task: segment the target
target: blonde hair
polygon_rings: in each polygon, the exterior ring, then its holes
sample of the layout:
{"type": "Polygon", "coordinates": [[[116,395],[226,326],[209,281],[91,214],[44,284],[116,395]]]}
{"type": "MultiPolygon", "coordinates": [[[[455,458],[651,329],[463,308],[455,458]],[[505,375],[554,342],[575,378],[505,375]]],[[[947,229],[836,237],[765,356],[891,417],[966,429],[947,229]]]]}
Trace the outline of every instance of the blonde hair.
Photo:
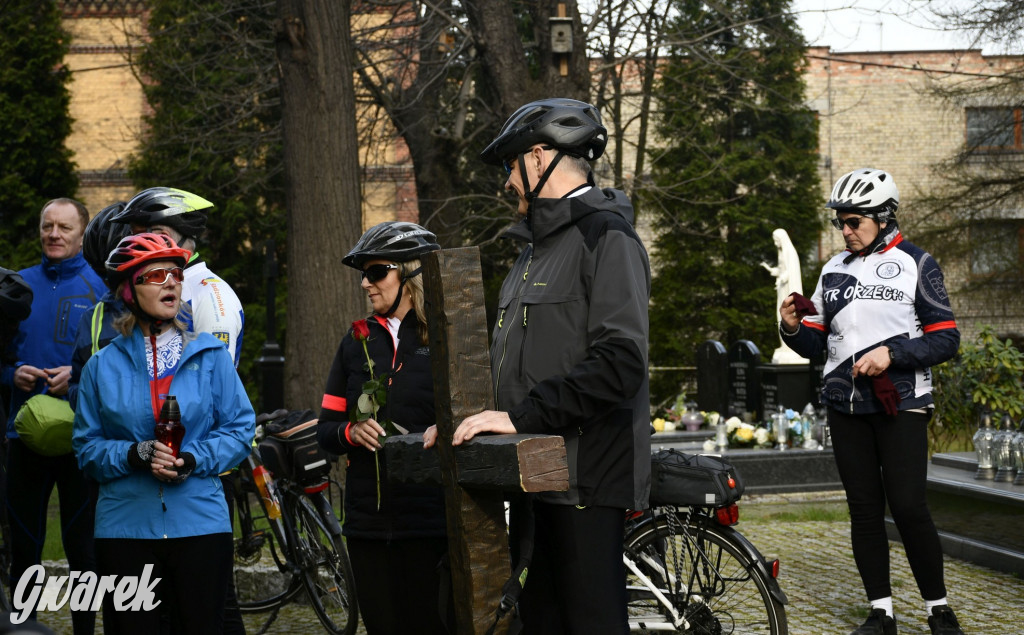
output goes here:
{"type": "Polygon", "coordinates": [[[412,277],[405,278],[411,272],[421,267],[421,262],[418,258],[408,261],[399,263],[401,276],[406,280],[403,292],[408,293],[418,320],[418,332],[421,344],[426,345],[428,342],[427,319],[425,307],[422,272],[412,277]]]}

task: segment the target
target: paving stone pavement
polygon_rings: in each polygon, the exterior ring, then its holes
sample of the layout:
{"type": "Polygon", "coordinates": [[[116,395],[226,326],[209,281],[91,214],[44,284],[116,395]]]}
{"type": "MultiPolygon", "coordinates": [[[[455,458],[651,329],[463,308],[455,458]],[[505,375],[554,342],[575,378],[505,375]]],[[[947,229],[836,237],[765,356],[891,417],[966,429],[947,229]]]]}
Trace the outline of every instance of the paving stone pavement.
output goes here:
{"type": "MultiPolygon", "coordinates": [[[[802,521],[742,520],[744,507],[807,501],[841,501],[841,491],[799,496],[770,496],[748,497],[741,503],[741,521],[737,528],[752,541],[768,559],[779,558],[781,563],[780,582],[789,599],[787,610],[790,633],[794,635],[845,635],[857,627],[867,615],[864,593],[850,550],[849,526],[847,521],[802,521]]],[[[951,606],[956,612],[967,635],[1024,635],[1024,623],[1017,621],[1024,603],[1024,579],[947,557],[945,561],[945,576],[951,606]]],[[[901,635],[929,635],[923,604],[900,543],[890,543],[895,610],[901,635]]],[[[311,609],[301,604],[293,604],[284,608],[264,632],[273,635],[314,634],[324,632],[311,609]]],[[[42,614],[39,620],[59,633],[71,633],[69,611],[42,614]]],[[[245,616],[248,633],[252,635],[262,628],[267,614],[245,616]]],[[[415,635],[415,625],[410,625],[409,635],[415,635]]],[[[97,625],[97,633],[101,632],[101,615],[97,625]]],[[[366,635],[361,624],[359,634],[366,635]]]]}

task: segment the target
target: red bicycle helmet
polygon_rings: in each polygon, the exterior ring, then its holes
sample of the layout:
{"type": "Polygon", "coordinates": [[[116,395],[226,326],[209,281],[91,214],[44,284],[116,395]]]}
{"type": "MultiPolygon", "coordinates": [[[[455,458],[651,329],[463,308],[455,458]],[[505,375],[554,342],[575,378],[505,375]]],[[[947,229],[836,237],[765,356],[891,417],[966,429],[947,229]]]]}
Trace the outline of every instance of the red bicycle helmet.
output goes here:
{"type": "Polygon", "coordinates": [[[189,250],[179,247],[171,237],[163,234],[142,233],[127,236],[121,240],[117,246],[109,255],[105,264],[108,280],[113,288],[130,277],[137,269],[147,262],[159,260],[171,260],[183,268],[192,254],[189,250]]]}

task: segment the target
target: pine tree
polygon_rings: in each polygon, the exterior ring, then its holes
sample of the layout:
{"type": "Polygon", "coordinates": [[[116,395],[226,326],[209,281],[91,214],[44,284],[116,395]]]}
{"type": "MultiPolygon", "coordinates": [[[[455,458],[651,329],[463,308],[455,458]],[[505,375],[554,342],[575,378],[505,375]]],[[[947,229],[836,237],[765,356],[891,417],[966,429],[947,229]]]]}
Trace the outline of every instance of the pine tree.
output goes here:
{"type": "Polygon", "coordinates": [[[69,46],[69,35],[62,29],[60,12],[55,2],[32,0],[13,0],[0,6],[0,101],[0,266],[17,269],[37,263],[39,258],[39,214],[43,204],[54,197],[74,197],[79,184],[71,153],[64,143],[71,132],[71,120],[68,114],[70,96],[68,88],[69,74],[62,63],[69,46]]]}
{"type": "Polygon", "coordinates": [[[787,231],[799,254],[807,254],[820,230],[820,190],[815,167],[818,124],[804,104],[803,62],[804,44],[786,0],[732,0],[712,5],[695,0],[680,0],[674,3],[678,13],[665,40],[672,43],[665,63],[658,97],[660,146],[651,152],[653,183],[643,191],[646,212],[651,214],[657,237],[652,254],[655,276],[650,320],[652,365],[693,365],[698,344],[715,338],[727,346],[739,339],[750,339],[768,356],[778,344],[775,280],[760,263],[776,264],[777,255],[771,232],[780,227],[787,231]]]}
{"type": "MultiPolygon", "coordinates": [[[[273,47],[275,4],[272,0],[159,0],[152,3],[145,45],[135,64],[152,113],[146,117],[141,147],[129,163],[129,173],[136,187],[173,186],[196,193],[214,203],[205,234],[199,240],[198,251],[214,271],[230,283],[245,307],[245,333],[240,371],[252,396],[258,393],[249,371],[265,339],[264,243],[273,238],[283,262],[285,225],[280,96],[277,64],[273,47]]],[[[278,326],[283,327],[287,285],[280,279],[277,285],[278,326]]]]}

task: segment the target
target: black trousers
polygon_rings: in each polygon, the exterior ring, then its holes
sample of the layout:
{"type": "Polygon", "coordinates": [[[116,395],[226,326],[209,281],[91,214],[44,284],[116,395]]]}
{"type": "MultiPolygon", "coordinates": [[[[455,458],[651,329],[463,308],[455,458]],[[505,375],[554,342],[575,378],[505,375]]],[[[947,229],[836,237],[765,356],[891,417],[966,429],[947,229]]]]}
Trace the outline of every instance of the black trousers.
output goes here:
{"type": "Polygon", "coordinates": [[[869,600],[891,597],[889,547],[884,518],[887,503],[902,540],[910,566],[924,600],[937,600],[946,596],[941,544],[927,504],[926,493],[928,455],[927,428],[930,416],[922,413],[900,412],[896,417],[883,414],[849,415],[830,409],[828,414],[837,467],[845,489],[851,518],[851,538],[853,554],[869,600]]]}
{"type": "Polygon", "coordinates": [[[172,539],[95,539],[95,546],[99,575],[141,576],[146,564],[154,564],[150,579],[161,578],[154,590],[161,604],[151,611],[115,611],[112,594],[105,595],[103,603],[103,633],[131,635],[161,633],[161,613],[166,613],[171,632],[194,634],[219,634],[223,632],[223,616],[228,583],[232,570],[232,534],[224,533],[172,539]]]}
{"type": "MultiPolygon", "coordinates": [[[[13,593],[22,574],[30,567],[40,563],[46,532],[48,503],[55,485],[58,490],[62,541],[70,571],[95,571],[93,547],[94,510],[95,500],[90,498],[91,490],[72,453],[54,457],[39,454],[30,449],[18,438],[10,438],[8,442],[7,481],[7,511],[11,531],[10,542],[12,550],[11,585],[9,592],[13,593]]],[[[92,634],[95,626],[95,613],[90,611],[74,611],[71,616],[75,635],[92,634]]],[[[38,617],[33,610],[32,618],[38,617]]]]}
{"type": "MultiPolygon", "coordinates": [[[[452,612],[449,591],[442,592],[443,586],[449,583],[439,566],[447,549],[447,538],[434,538],[379,540],[348,537],[346,543],[353,571],[360,614],[368,635],[402,635],[415,632],[419,635],[443,635],[448,633],[439,608],[439,601],[444,604],[449,620],[452,612]]],[[[455,626],[454,621],[448,621],[453,631],[455,626]]]]}
{"type": "MultiPolygon", "coordinates": [[[[625,582],[626,577],[623,555],[625,510],[620,508],[553,505],[534,501],[533,505],[535,524],[534,553],[520,600],[520,610],[524,634],[539,635],[577,634],[582,635],[620,635],[628,633],[625,582]]],[[[519,519],[513,517],[511,541],[514,567],[518,559],[519,519]]]]}

